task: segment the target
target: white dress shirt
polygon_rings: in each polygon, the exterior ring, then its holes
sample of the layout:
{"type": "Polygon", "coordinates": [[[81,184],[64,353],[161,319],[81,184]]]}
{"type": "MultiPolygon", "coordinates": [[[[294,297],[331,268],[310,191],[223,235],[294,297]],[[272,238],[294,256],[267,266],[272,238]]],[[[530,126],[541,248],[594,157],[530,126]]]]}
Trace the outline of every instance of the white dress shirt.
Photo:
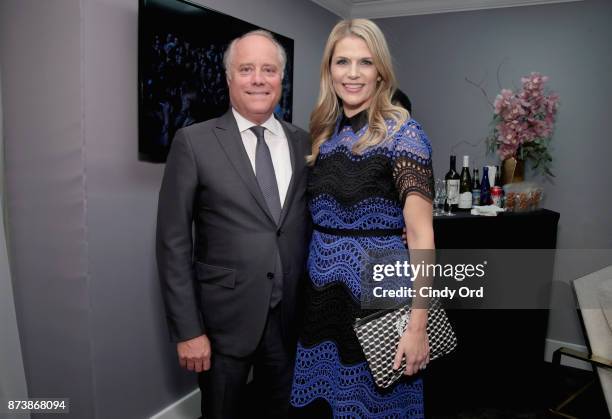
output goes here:
{"type": "MultiPolygon", "coordinates": [[[[292,174],[292,170],[289,147],[287,138],[280,122],[272,114],[270,118],[260,125],[265,128],[264,133],[264,139],[269,148],[275,173],[280,198],[282,207],[286,197],[292,174]]],[[[256,175],[255,158],[256,153],[257,137],[249,128],[258,125],[244,118],[232,107],[232,111],[238,126],[241,135],[242,141],[252,166],[254,172],[256,175]]]]}

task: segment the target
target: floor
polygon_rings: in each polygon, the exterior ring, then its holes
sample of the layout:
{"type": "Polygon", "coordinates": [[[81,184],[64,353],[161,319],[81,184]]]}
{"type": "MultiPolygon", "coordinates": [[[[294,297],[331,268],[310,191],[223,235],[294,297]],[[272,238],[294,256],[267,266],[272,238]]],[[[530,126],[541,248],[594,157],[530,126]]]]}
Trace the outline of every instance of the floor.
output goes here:
{"type": "Polygon", "coordinates": [[[537,401],[529,406],[518,407],[512,406],[460,407],[453,412],[428,412],[427,418],[434,419],[513,419],[564,418],[564,416],[557,415],[550,412],[549,408],[554,408],[589,382],[593,382],[586,390],[561,409],[561,413],[580,419],[609,419],[610,417],[605,399],[598,381],[594,381],[595,375],[591,372],[569,367],[561,366],[558,371],[549,363],[545,363],[546,377],[545,381],[546,385],[537,401]]]}
{"type": "MultiPolygon", "coordinates": [[[[503,405],[473,406],[468,407],[459,405],[429,406],[426,410],[426,419],[552,419],[565,417],[551,413],[549,409],[557,406],[566,398],[594,379],[595,375],[591,372],[569,367],[561,366],[558,370],[549,363],[544,363],[543,371],[545,376],[543,382],[542,391],[528,403],[524,403],[520,406],[507,404],[503,405]]],[[[579,419],[610,419],[605,399],[598,382],[596,380],[590,387],[562,409],[563,413],[579,419]]],[[[328,404],[318,400],[314,402],[322,413],[314,417],[310,413],[307,419],[326,419],[330,418],[328,404]]],[[[292,411],[291,419],[306,419],[305,415],[292,411]]],[[[256,405],[255,400],[251,400],[252,403],[245,403],[245,406],[250,406],[249,413],[244,417],[252,417],[252,406],[256,405]]],[[[510,392],[521,392],[520,387],[504,390],[510,392]]],[[[427,398],[427,385],[424,392],[427,398]]],[[[251,382],[250,387],[255,384],[251,382]]]]}

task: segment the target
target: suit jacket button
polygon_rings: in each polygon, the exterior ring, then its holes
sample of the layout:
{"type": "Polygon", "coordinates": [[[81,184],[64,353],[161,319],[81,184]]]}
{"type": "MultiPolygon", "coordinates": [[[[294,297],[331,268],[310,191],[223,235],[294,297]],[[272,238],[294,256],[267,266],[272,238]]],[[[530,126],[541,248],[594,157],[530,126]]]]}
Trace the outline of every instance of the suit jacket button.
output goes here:
{"type": "Polygon", "coordinates": [[[281,231],[279,228],[276,233],[277,237],[280,237],[281,235],[281,231]]]}
{"type": "Polygon", "coordinates": [[[270,272],[267,273],[267,278],[271,280],[272,279],[274,278],[274,273],[270,272]]]}

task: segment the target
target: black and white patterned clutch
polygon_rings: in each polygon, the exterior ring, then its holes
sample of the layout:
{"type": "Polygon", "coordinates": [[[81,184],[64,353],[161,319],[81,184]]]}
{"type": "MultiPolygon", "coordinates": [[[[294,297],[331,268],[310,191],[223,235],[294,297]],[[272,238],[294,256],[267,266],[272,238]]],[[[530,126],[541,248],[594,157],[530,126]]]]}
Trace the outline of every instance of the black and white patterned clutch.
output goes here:
{"type": "MultiPolygon", "coordinates": [[[[405,306],[394,310],[384,310],[356,320],[353,326],[377,386],[387,388],[401,377],[406,366],[406,361],[404,357],[399,370],[393,370],[393,364],[398,345],[407,325],[410,314],[410,308],[405,306]]],[[[439,301],[432,300],[428,312],[427,331],[430,353],[430,360],[434,360],[454,350],[457,345],[457,339],[446,314],[439,301]]]]}

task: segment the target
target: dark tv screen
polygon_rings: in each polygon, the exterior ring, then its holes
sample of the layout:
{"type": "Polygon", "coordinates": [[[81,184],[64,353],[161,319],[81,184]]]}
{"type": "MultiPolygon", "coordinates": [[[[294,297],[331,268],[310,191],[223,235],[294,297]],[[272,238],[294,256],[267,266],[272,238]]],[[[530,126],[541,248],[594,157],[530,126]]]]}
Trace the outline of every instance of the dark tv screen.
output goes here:
{"type": "MultiPolygon", "coordinates": [[[[139,160],[164,163],[175,133],[180,128],[221,115],[229,109],[229,95],[222,60],[224,52],[230,41],[247,32],[261,27],[184,0],[140,0],[139,9],[139,160]]],[[[292,122],[293,60],[294,44],[293,39],[271,32],[286,50],[287,58],[281,100],[275,111],[279,118],[292,122]]]]}

